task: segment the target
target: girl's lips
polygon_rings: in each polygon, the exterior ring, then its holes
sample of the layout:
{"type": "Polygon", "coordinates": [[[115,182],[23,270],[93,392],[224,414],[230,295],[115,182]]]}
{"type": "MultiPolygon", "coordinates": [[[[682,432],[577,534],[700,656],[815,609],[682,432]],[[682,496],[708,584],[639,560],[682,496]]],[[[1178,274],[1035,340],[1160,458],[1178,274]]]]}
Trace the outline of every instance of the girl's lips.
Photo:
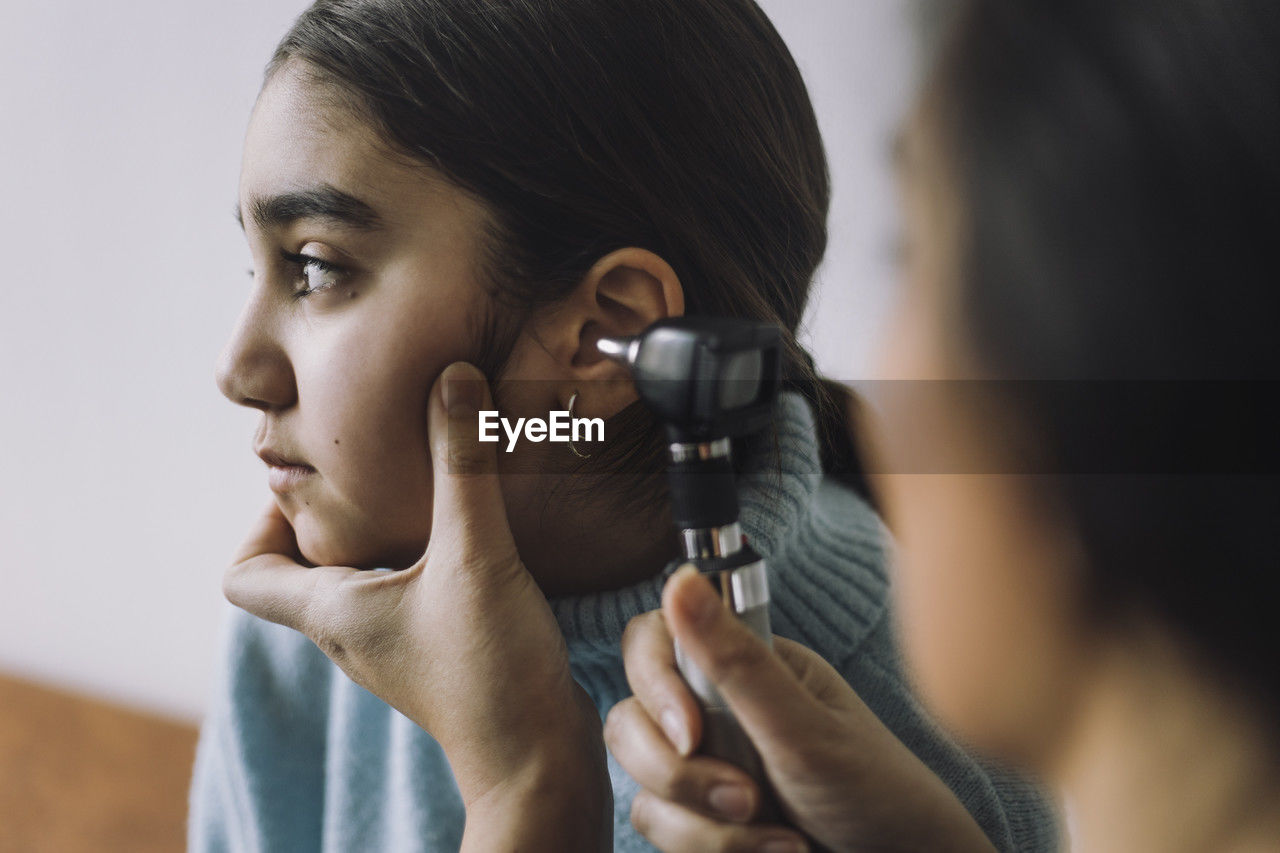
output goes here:
{"type": "Polygon", "coordinates": [[[317,472],[309,466],[293,465],[270,465],[268,477],[269,486],[273,492],[281,493],[296,487],[317,472]]]}
{"type": "Polygon", "coordinates": [[[306,480],[311,475],[316,473],[314,468],[308,465],[285,458],[278,453],[268,448],[258,448],[255,453],[269,466],[269,488],[278,493],[283,492],[295,487],[306,480]]]}

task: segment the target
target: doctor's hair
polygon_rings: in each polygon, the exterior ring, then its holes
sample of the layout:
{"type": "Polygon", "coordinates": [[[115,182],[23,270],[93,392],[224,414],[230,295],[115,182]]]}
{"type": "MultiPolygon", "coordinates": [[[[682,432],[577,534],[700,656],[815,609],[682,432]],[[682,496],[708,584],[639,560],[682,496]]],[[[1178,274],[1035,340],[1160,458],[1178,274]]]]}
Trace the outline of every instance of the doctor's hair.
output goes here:
{"type": "MultiPolygon", "coordinates": [[[[630,245],[651,250],[669,263],[681,280],[688,314],[731,316],[775,323],[786,331],[784,377],[807,397],[818,418],[824,466],[858,486],[862,479],[846,425],[846,400],[836,385],[820,380],[795,338],[826,243],[830,184],[819,128],[798,68],[772,24],[753,0],[321,0],[301,14],[280,43],[267,69],[267,79],[287,63],[300,62],[395,149],[435,170],[486,206],[491,220],[482,264],[493,307],[483,325],[475,360],[488,377],[498,379],[521,327],[536,311],[566,298],[600,257],[630,245]]],[[[665,487],[663,433],[639,402],[611,420],[608,443],[580,470],[641,472],[658,491],[665,487]]]]}
{"type": "Polygon", "coordinates": [[[1280,514],[1280,472],[1215,466],[1221,446],[1206,446],[1203,424],[1232,414],[1197,411],[1212,404],[1203,393],[1243,379],[1260,391],[1280,377],[1275,246],[1280,235],[1280,6],[1272,0],[968,0],[954,20],[926,92],[926,111],[961,214],[959,334],[985,374],[999,381],[1015,418],[1023,420],[1051,465],[1053,489],[1083,547],[1090,612],[1113,627],[1135,616],[1155,618],[1235,690],[1275,716],[1280,709],[1279,622],[1274,591],[1280,553],[1275,532],[1280,514]],[[1148,395],[1184,395],[1188,417],[1152,419],[1145,405],[1074,406],[1063,382],[1124,382],[1148,395]],[[1140,456],[1154,442],[1171,449],[1169,471],[1098,470],[1098,460],[1140,456]],[[1211,463],[1189,472],[1186,462],[1207,457],[1211,463]]]}

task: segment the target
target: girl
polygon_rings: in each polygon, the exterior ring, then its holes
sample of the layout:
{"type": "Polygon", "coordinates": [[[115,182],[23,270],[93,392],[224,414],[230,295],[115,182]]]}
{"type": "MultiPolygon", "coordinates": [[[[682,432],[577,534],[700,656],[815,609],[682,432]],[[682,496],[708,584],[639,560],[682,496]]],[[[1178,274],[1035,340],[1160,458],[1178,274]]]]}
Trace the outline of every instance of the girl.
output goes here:
{"type": "MultiPolygon", "coordinates": [[[[543,642],[549,657],[561,653],[600,716],[628,694],[618,645],[629,618],[658,606],[662,567],[676,551],[661,485],[662,439],[618,369],[594,351],[598,336],[634,334],[660,318],[688,313],[750,317],[796,331],[825,242],[828,178],[819,133],[798,71],[768,20],[750,0],[501,0],[321,0],[300,17],[273,56],[246,138],[238,207],[254,260],[254,290],[218,370],[223,394],[264,414],[255,447],[269,467],[277,508],[264,527],[312,565],[402,569],[468,531],[440,521],[440,458],[427,455],[422,415],[433,381],[451,361],[470,360],[496,381],[494,398],[509,418],[574,408],[576,416],[606,418],[608,441],[581,457],[560,445],[524,444],[502,458],[502,497],[515,550],[550,602],[568,650],[543,642]]],[[[231,622],[221,694],[205,725],[192,794],[192,849],[454,849],[476,823],[469,767],[438,728],[443,711],[402,695],[376,697],[353,683],[302,635],[241,613],[231,622]]],[[[978,765],[938,733],[910,696],[889,640],[883,536],[874,514],[848,480],[857,483],[837,403],[791,340],[786,371],[794,391],[782,396],[772,437],[740,446],[743,527],[773,571],[774,628],[827,656],[895,735],[951,788],[975,821],[1001,850],[1051,848],[1052,820],[1028,786],[978,765]]],[[[643,849],[628,819],[635,784],[612,765],[616,848],[643,849]]],[[[403,679],[447,707],[447,691],[415,669],[403,679]]],[[[321,644],[340,665],[350,659],[344,642],[321,644]]],[[[743,808],[738,784],[719,799],[726,808],[743,808]]],[[[420,656],[424,666],[451,653],[443,644],[420,656]]],[[[383,665],[405,667],[404,657],[382,653],[383,665]]]]}

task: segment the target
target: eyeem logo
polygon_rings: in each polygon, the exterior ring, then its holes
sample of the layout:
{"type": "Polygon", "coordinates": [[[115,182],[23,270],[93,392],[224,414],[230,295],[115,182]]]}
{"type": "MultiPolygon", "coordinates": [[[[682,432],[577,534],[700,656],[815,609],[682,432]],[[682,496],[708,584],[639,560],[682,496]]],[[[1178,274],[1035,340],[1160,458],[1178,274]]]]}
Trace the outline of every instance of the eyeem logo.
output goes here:
{"type": "Polygon", "coordinates": [[[500,425],[508,440],[506,452],[512,452],[522,433],[527,440],[537,443],[545,440],[562,443],[585,441],[604,441],[604,422],[602,418],[573,418],[567,410],[551,411],[549,419],[533,418],[518,418],[513,425],[509,419],[501,417],[497,411],[482,409],[479,413],[479,442],[499,443],[501,436],[497,433],[500,425]]]}

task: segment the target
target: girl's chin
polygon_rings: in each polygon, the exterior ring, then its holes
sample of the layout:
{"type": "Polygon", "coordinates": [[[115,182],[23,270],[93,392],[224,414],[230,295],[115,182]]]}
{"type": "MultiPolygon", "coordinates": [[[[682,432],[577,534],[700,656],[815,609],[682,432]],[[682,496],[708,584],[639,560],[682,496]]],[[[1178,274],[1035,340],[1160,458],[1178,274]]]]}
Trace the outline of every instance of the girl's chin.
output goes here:
{"type": "Polygon", "coordinates": [[[305,507],[291,522],[294,526],[300,553],[312,565],[342,566],[360,569],[393,568],[406,568],[415,562],[416,557],[405,557],[402,548],[396,557],[397,549],[391,548],[385,543],[366,538],[338,535],[331,529],[319,523],[305,507]]]}
{"type": "Polygon", "coordinates": [[[294,510],[291,522],[294,528],[299,550],[303,557],[313,565],[346,566],[358,567],[359,557],[358,553],[332,531],[328,526],[321,523],[308,507],[294,510]]]}
{"type": "MultiPolygon", "coordinates": [[[[345,498],[334,499],[323,493],[311,495],[305,500],[296,495],[276,496],[280,509],[293,528],[300,553],[312,565],[342,566],[360,569],[388,568],[397,569],[412,566],[423,554],[429,534],[429,523],[421,531],[411,530],[406,536],[391,537],[388,530],[370,522],[367,514],[357,509],[345,498]]],[[[430,518],[429,508],[424,517],[430,518]]]]}

